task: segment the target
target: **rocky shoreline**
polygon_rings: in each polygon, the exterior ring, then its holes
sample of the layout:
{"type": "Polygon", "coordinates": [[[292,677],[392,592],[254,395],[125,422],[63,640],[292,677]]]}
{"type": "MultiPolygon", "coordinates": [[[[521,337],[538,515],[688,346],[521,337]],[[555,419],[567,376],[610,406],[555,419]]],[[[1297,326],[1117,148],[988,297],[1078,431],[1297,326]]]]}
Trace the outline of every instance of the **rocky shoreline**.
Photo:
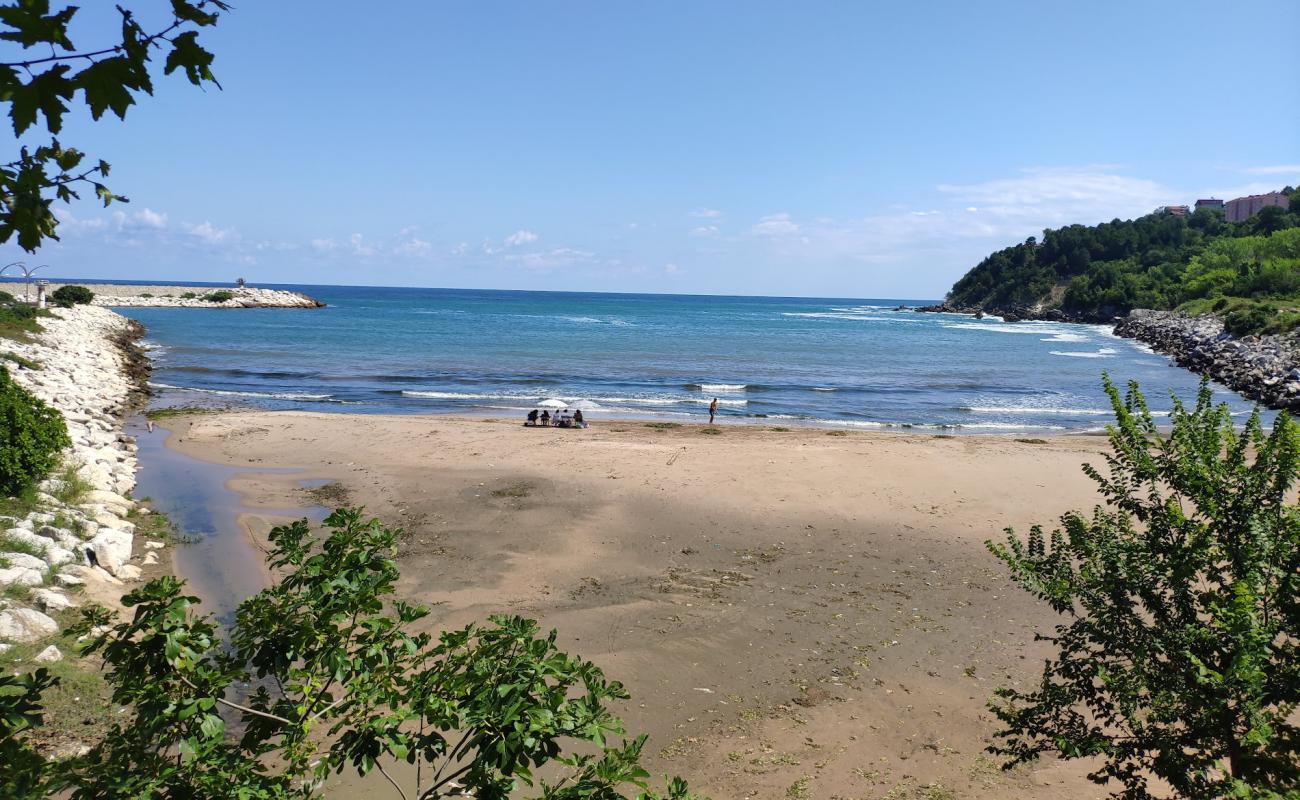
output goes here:
{"type": "MultiPolygon", "coordinates": [[[[304,294],[292,291],[249,287],[202,287],[171,285],[79,284],[71,284],[85,287],[94,293],[93,305],[107,307],[171,307],[220,309],[243,308],[320,308],[326,304],[304,294]],[[209,298],[216,293],[230,294],[229,299],[214,300],[209,298]]],[[[64,284],[50,283],[46,291],[51,293],[64,284]]]]}
{"type": "MultiPolygon", "coordinates": [[[[3,349],[39,366],[38,370],[7,363],[14,380],[63,414],[73,443],[63,454],[64,468],[40,484],[34,509],[20,516],[0,516],[0,588],[28,587],[0,601],[0,653],[16,644],[31,644],[56,636],[62,627],[51,617],[86,600],[117,608],[126,583],[140,579],[143,569],[157,563],[165,542],[151,541],[136,549],[136,523],[150,512],[129,497],[136,483],[136,442],[122,430],[124,417],[143,396],[141,354],[132,342],[141,334],[138,324],[102,307],[79,306],[55,311],[55,316],[41,320],[44,330],[29,341],[4,341],[3,349]]],[[[51,644],[32,659],[38,661],[57,661],[64,656],[51,644]]]]}
{"type": "Polygon", "coordinates": [[[1115,335],[1143,342],[1162,354],[1170,356],[1179,366],[1210,377],[1244,396],[1258,401],[1272,409],[1300,411],[1300,334],[1236,337],[1224,332],[1223,321],[1213,315],[1185,316],[1171,312],[1138,309],[1122,316],[1109,310],[1093,313],[1082,313],[1025,307],[987,310],[944,303],[917,308],[917,312],[969,314],[977,317],[996,316],[1008,322],[1031,320],[1087,324],[1113,325],[1115,335]]]}
{"type": "Polygon", "coordinates": [[[1171,356],[1178,365],[1210,377],[1247,397],[1257,400],[1273,409],[1300,410],[1300,335],[1249,336],[1239,339],[1224,331],[1222,321],[1211,315],[1188,317],[1169,312],[1135,310],[1117,324],[1114,331],[1117,335],[1142,341],[1160,352],[1171,356]]]}

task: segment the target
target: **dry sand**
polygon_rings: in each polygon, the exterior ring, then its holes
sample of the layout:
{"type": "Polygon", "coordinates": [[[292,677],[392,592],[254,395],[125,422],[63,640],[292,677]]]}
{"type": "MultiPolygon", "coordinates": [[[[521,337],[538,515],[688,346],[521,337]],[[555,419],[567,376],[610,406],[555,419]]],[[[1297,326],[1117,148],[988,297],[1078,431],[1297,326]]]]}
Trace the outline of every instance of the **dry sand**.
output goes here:
{"type": "Polygon", "coordinates": [[[195,457],[250,468],[250,474],[232,483],[254,507],[309,505],[301,479],[336,480],[349,501],[408,531],[400,556],[402,596],[433,605],[436,625],[457,626],[499,612],[525,614],[559,630],[562,647],[591,659],[628,686],[634,698],[619,710],[632,731],[649,733],[652,772],[680,774],[713,798],[1092,798],[1106,793],[1084,779],[1082,765],[1047,762],[1003,774],[984,752],[997,723],[985,706],[995,687],[1035,681],[1045,652],[1032,636],[1055,622],[1050,610],[1011,584],[982,543],[1005,527],[1054,522],[1067,509],[1091,509],[1097,498],[1079,464],[1099,461],[1106,442],[1099,437],[1057,437],[1045,441],[722,426],[715,435],[696,425],[664,430],[641,422],[598,422],[587,430],[528,429],[516,421],[286,412],[241,412],[199,417],[178,426],[170,444],[195,457]],[[302,467],[299,474],[257,476],[260,467],[302,467]]]}

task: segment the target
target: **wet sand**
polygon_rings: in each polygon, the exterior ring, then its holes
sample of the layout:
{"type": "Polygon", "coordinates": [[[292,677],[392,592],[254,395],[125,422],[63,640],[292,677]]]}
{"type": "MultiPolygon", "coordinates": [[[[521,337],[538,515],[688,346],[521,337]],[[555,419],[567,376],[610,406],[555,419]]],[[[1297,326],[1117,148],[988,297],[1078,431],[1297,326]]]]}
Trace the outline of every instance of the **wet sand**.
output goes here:
{"type": "Polygon", "coordinates": [[[1092,798],[1106,793],[1084,779],[1084,766],[1049,762],[1003,774],[983,751],[997,725],[985,706],[995,687],[1035,681],[1045,652],[1032,638],[1055,622],[1048,609],[1012,585],[982,543],[1008,525],[1051,524],[1064,510],[1091,508],[1098,500],[1079,464],[1100,462],[1105,440],[1095,436],[1039,440],[725,427],[713,435],[696,425],[663,430],[640,422],[597,423],[585,431],[522,428],[517,421],[293,412],[235,412],[177,420],[169,448],[239,470],[226,484],[252,506],[282,509],[314,504],[302,488],[304,480],[337,482],[346,500],[407,531],[400,556],[402,596],[434,606],[430,624],[452,627],[501,612],[530,615],[559,630],[562,647],[596,661],[634,695],[619,711],[632,731],[650,733],[650,770],[682,775],[713,798],[780,797],[863,798],[954,797],[1092,798]]]}

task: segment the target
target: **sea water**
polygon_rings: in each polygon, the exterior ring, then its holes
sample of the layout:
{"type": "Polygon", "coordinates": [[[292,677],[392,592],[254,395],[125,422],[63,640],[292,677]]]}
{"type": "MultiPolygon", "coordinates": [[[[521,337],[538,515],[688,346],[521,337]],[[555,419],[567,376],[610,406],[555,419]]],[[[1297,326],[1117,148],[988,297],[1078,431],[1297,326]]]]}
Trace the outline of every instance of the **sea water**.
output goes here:
{"type": "MultiPolygon", "coordinates": [[[[121,310],[144,324],[154,365],[153,384],[163,404],[226,404],[346,412],[524,415],[530,408],[581,408],[589,419],[661,418],[686,422],[704,419],[714,397],[723,421],[897,429],[909,427],[969,433],[1089,431],[1101,428],[1111,415],[1101,384],[1103,369],[1118,384],[1139,380],[1153,410],[1168,413],[1171,395],[1192,399],[1199,379],[1141,344],[1113,336],[1108,327],[923,313],[898,308],[921,300],[739,297],[277,285],[304,292],[329,304],[323,309],[212,310],[144,308],[121,310]]],[[[1242,418],[1252,404],[1218,386],[1217,393],[1242,418]]]]}

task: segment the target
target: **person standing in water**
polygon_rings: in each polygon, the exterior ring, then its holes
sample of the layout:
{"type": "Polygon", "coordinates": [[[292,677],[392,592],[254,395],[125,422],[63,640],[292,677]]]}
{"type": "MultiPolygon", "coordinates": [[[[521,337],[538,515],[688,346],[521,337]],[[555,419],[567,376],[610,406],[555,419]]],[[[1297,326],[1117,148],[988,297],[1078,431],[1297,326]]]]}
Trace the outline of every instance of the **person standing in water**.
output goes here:
{"type": "Polygon", "coordinates": [[[709,424],[713,425],[718,403],[718,400],[715,396],[712,400],[709,406],[709,424]]]}

